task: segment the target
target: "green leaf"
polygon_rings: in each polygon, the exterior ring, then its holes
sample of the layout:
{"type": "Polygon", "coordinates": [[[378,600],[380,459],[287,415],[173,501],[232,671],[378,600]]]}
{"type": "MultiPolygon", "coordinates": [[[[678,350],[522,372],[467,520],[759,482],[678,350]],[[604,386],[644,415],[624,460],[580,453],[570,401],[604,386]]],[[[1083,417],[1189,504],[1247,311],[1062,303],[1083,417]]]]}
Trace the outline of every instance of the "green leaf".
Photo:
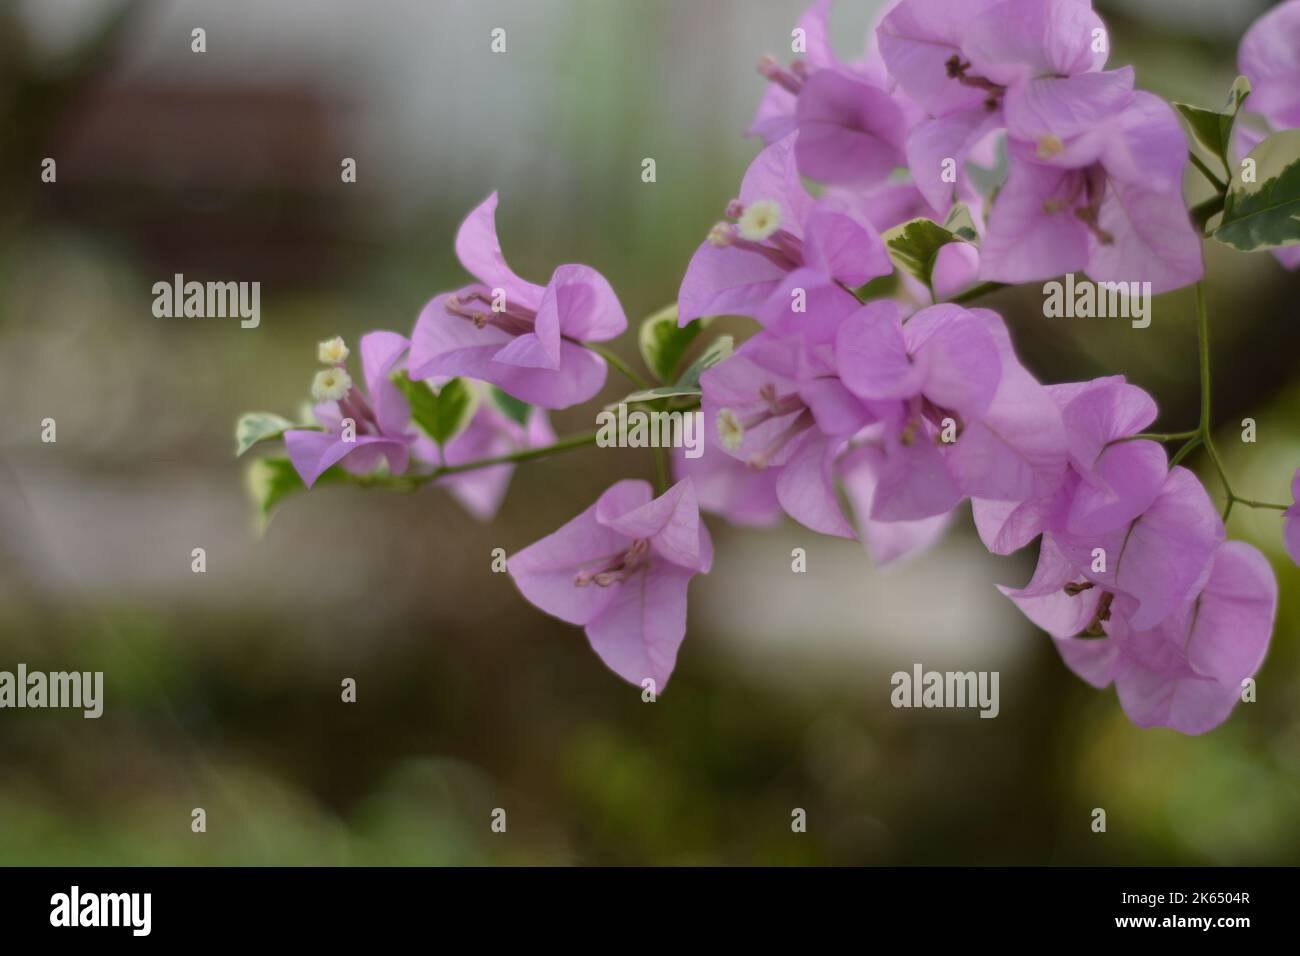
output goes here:
{"type": "Polygon", "coordinates": [[[413,421],[431,438],[440,445],[444,445],[467,427],[480,402],[480,394],[476,388],[464,379],[454,378],[435,391],[425,382],[411,381],[405,371],[394,374],[392,380],[409,400],[413,421]]]}
{"type": "MultiPolygon", "coordinates": [[[[306,486],[287,457],[263,457],[250,460],[246,473],[246,487],[255,507],[259,530],[264,530],[271,517],[273,510],[285,499],[294,493],[307,490],[306,486]]],[[[317,478],[314,488],[344,480],[344,474],[339,466],[329,468],[317,478]]]]}
{"type": "Polygon", "coordinates": [[[520,425],[526,425],[533,406],[510,395],[494,385],[488,387],[488,399],[490,403],[512,420],[520,425]]]}
{"type": "Polygon", "coordinates": [[[1184,119],[1193,137],[1202,148],[1223,163],[1225,170],[1231,168],[1229,157],[1232,130],[1240,108],[1251,91],[1249,80],[1244,76],[1238,76],[1231,87],[1224,110],[1216,111],[1177,102],[1173,104],[1184,119]]]}
{"type": "Polygon", "coordinates": [[[699,378],[707,370],[729,357],[734,351],[734,338],[729,335],[722,335],[713,340],[687,368],[675,383],[637,391],[630,394],[605,408],[613,409],[622,404],[650,402],[678,397],[698,397],[701,393],[699,378]]]}
{"type": "Polygon", "coordinates": [[[926,218],[916,218],[886,231],[882,237],[893,261],[896,265],[931,287],[934,264],[940,248],[950,243],[964,241],[958,234],[926,218]]]}
{"type": "Polygon", "coordinates": [[[278,415],[267,412],[251,412],[243,415],[237,421],[235,435],[237,444],[236,457],[241,456],[255,444],[279,438],[285,431],[295,427],[294,423],[278,415]]]}
{"type": "Polygon", "coordinates": [[[1223,215],[1215,235],[1216,239],[1241,251],[1249,251],[1290,246],[1300,243],[1300,130],[1286,130],[1269,137],[1257,146],[1234,172],[1226,197],[1223,215]],[[1245,182],[1243,174],[1253,169],[1252,182],[1245,182]]]}
{"type": "Polygon", "coordinates": [[[1199,231],[1204,233],[1209,220],[1219,213],[1223,211],[1225,196],[1216,193],[1206,200],[1189,209],[1189,215],[1199,231]]]}
{"type": "Polygon", "coordinates": [[[677,305],[673,304],[642,321],[639,328],[638,341],[640,353],[646,365],[660,382],[672,382],[676,370],[691,343],[705,326],[701,320],[692,321],[684,327],[678,327],[677,305]]]}
{"type": "Polygon", "coordinates": [[[897,294],[902,284],[897,270],[892,270],[883,276],[876,277],[858,288],[851,290],[854,296],[862,302],[866,302],[882,298],[891,298],[897,294]]]}
{"type": "Polygon", "coordinates": [[[727,358],[734,352],[734,338],[729,335],[722,335],[715,339],[686,369],[675,384],[679,387],[685,387],[696,388],[703,373],[727,358]]]}
{"type": "Polygon", "coordinates": [[[701,394],[700,386],[696,385],[667,385],[639,391],[629,394],[619,401],[607,406],[606,410],[616,408],[621,404],[632,404],[682,396],[697,396],[701,394]]]}
{"type": "Polygon", "coordinates": [[[944,223],[944,228],[960,239],[973,243],[977,241],[978,235],[972,215],[966,204],[958,202],[953,205],[944,223]]]}

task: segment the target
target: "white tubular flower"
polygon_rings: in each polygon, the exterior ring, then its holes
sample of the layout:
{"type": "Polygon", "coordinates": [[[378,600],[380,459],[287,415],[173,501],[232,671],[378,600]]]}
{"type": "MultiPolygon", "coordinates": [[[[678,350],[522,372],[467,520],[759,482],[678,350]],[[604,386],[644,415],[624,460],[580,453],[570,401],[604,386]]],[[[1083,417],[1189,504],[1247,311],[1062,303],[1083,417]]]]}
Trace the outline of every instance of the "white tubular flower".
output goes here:
{"type": "Polygon", "coordinates": [[[348,358],[350,351],[341,336],[336,336],[328,340],[320,342],[318,346],[318,359],[322,364],[332,366],[342,365],[348,358]]]}
{"type": "Polygon", "coordinates": [[[717,414],[716,419],[716,426],[720,442],[726,450],[733,452],[739,448],[744,436],[744,428],[733,411],[728,408],[721,408],[717,414]]]}
{"type": "Polygon", "coordinates": [[[317,372],[312,384],[311,391],[314,398],[318,401],[338,401],[345,397],[352,387],[352,380],[348,373],[340,368],[329,368],[317,372]]]}
{"type": "Polygon", "coordinates": [[[760,242],[770,237],[780,227],[782,218],[780,205],[776,201],[768,199],[759,199],[746,207],[737,224],[739,234],[744,240],[760,242]]]}

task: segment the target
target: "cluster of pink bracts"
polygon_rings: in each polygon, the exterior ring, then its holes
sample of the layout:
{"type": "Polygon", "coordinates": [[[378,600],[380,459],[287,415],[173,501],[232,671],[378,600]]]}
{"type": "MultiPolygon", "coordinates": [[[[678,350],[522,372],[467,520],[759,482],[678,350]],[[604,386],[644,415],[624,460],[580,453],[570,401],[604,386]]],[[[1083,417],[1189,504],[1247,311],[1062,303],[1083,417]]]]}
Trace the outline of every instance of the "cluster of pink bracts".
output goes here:
{"type": "MultiPolygon", "coordinates": [[[[1082,270],[1095,280],[1149,282],[1157,293],[1202,279],[1201,243],[1181,193],[1189,146],[1170,106],[1133,86],[1132,68],[1105,70],[1108,36],[1087,0],[901,0],[883,14],[860,62],[841,63],[826,40],[827,0],[818,0],[797,24],[802,55],[787,67],[767,57],[759,69],[770,82],[751,131],[767,143],[687,267],[677,302],[681,326],[717,315],[747,315],[761,329],[698,379],[698,399],[707,429],[706,451],[697,460],[675,455],[676,483],[658,493],[644,480],[619,480],[577,518],[508,559],[508,571],[529,602],[583,628],[600,659],[627,681],[664,688],[685,634],[688,581],[712,566],[712,545],[701,511],[744,525],[770,525],[784,514],[816,532],[860,539],[881,565],[935,542],[966,499],[987,549],[1005,555],[1039,540],[1038,566],[1026,587],[1001,590],[1054,640],[1068,667],[1097,688],[1112,684],[1133,723],[1200,734],[1224,721],[1266,653],[1276,611],[1277,583],[1265,556],[1244,542],[1227,541],[1219,512],[1192,471],[1170,464],[1163,444],[1140,436],[1158,415],[1150,395],[1118,376],[1044,386],[1020,363],[1000,315],[946,301],[979,282],[1027,282],[1082,270]],[[888,298],[858,297],[869,284],[896,271],[880,234],[919,217],[944,225],[960,203],[976,240],[942,245],[925,280],[899,272],[888,298]],[[1009,157],[1008,175],[990,205],[972,184],[971,168],[991,164],[999,148],[1009,157]],[[825,185],[814,197],[802,180],[825,185]]],[[[283,434],[292,464],[308,486],[334,465],[354,473],[418,474],[553,442],[545,412],[591,400],[605,384],[607,361],[587,346],[622,335],[628,323],[610,283],[589,266],[561,265],[542,287],[511,272],[495,236],[495,193],[469,215],[455,240],[458,258],[476,282],[427,303],[409,339],[390,331],[361,339],[362,384],[351,381],[342,342],[322,343],[315,427],[283,434]],[[439,444],[417,426],[394,372],[438,386],[459,378],[532,406],[521,419],[481,401],[463,431],[439,444]]],[[[1262,115],[1277,129],[1300,123],[1300,2],[1291,0],[1251,30],[1241,49],[1262,115]]],[[[437,478],[479,516],[494,514],[514,466],[504,463],[437,478]]],[[[1299,504],[1283,514],[1287,549],[1300,560],[1299,504]]]]}

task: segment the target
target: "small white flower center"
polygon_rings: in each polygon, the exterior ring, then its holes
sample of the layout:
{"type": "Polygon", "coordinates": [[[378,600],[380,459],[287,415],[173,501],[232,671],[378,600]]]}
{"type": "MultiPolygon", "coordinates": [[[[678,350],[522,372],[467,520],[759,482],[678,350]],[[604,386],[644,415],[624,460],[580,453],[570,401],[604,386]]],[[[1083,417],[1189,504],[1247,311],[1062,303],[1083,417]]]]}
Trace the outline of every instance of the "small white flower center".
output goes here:
{"type": "Polygon", "coordinates": [[[759,242],[769,238],[781,225],[781,207],[776,201],[768,199],[760,199],[748,205],[739,219],[737,225],[740,236],[747,241],[759,242]]]}
{"type": "Polygon", "coordinates": [[[316,373],[311,389],[313,397],[318,401],[339,401],[347,395],[352,386],[352,380],[348,373],[340,368],[327,368],[316,373]]]}
{"type": "Polygon", "coordinates": [[[325,365],[342,365],[347,359],[350,352],[343,339],[339,335],[331,339],[318,343],[318,360],[325,365]]]}
{"type": "Polygon", "coordinates": [[[727,407],[718,411],[716,418],[716,426],[719,438],[724,448],[729,451],[734,452],[739,448],[744,436],[744,428],[733,411],[727,407]]]}
{"type": "Polygon", "coordinates": [[[1037,141],[1036,158],[1042,160],[1048,160],[1058,155],[1064,151],[1064,144],[1060,138],[1051,134],[1042,137],[1037,141]]]}

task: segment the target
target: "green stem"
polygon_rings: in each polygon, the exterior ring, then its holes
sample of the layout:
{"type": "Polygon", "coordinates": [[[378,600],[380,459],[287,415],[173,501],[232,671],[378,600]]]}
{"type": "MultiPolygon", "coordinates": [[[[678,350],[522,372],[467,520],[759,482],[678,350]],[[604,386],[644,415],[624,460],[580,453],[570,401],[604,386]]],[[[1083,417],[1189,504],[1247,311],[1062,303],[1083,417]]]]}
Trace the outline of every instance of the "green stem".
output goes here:
{"type": "Polygon", "coordinates": [[[1007,287],[1006,283],[989,281],[974,286],[946,301],[955,304],[962,304],[972,301],[985,295],[1007,287]]]}
{"type": "Polygon", "coordinates": [[[594,431],[565,437],[549,445],[526,449],[454,465],[440,466],[429,472],[409,475],[347,476],[350,483],[364,487],[382,487],[410,491],[446,476],[478,470],[496,465],[518,463],[542,458],[558,453],[595,444],[599,432],[594,431]]]}
{"type": "Polygon", "coordinates": [[[1200,394],[1200,412],[1197,430],[1173,433],[1141,433],[1119,441],[1146,439],[1162,442],[1185,441],[1170,460],[1170,468],[1175,467],[1197,448],[1203,445],[1224,489],[1225,501],[1222,517],[1226,521],[1237,503],[1248,507],[1284,511],[1288,509],[1287,505],[1259,501],[1238,496],[1232,489],[1222,457],[1212,438],[1211,410],[1212,406],[1212,387],[1210,363],[1209,323],[1204,282],[1196,283],[1196,297],[1200,394]]]}
{"type": "Polygon", "coordinates": [[[638,390],[645,390],[651,387],[649,383],[635,372],[615,353],[601,345],[589,342],[583,342],[584,347],[605,359],[607,363],[624,375],[638,390]]]}
{"type": "MultiPolygon", "coordinates": [[[[608,363],[619,371],[640,391],[650,390],[652,386],[632,370],[623,360],[610,350],[593,343],[582,343],[590,350],[603,357],[608,363]]],[[[653,450],[655,465],[655,483],[660,495],[669,488],[669,474],[666,450],[656,445],[653,450]]]]}
{"type": "Polygon", "coordinates": [[[1201,437],[1199,431],[1195,436],[1191,438],[1181,447],[1178,450],[1170,460],[1170,467],[1171,469],[1180,463],[1184,458],[1198,447],[1201,443],[1201,437]]]}
{"type": "Polygon", "coordinates": [[[1266,509],[1282,511],[1286,511],[1291,506],[1269,502],[1265,502],[1237,497],[1236,496],[1235,501],[1250,508],[1261,509],[1266,509]]]}
{"type": "Polygon", "coordinates": [[[1190,430],[1185,432],[1165,433],[1144,432],[1118,439],[1113,443],[1138,440],[1148,440],[1163,443],[1189,440],[1199,436],[1199,430],[1190,430]]]}
{"type": "Polygon", "coordinates": [[[1203,444],[1224,489],[1226,501],[1222,517],[1226,521],[1236,503],[1254,509],[1264,509],[1284,511],[1290,506],[1240,497],[1234,492],[1229,481],[1223,460],[1212,439],[1211,416],[1211,385],[1209,347],[1209,331],[1204,282],[1197,282],[1196,289],[1201,390],[1201,420],[1197,436],[1189,441],[1179,452],[1171,463],[1171,467],[1198,443],[1203,444]]]}
{"type": "Polygon", "coordinates": [[[1227,184],[1222,180],[1193,152],[1189,151],[1189,157],[1192,163],[1215,188],[1218,193],[1222,194],[1226,192],[1227,188],[1227,184]]]}
{"type": "Polygon", "coordinates": [[[666,449],[661,446],[654,446],[655,478],[657,493],[661,495],[668,490],[669,484],[668,458],[666,449]]]}
{"type": "Polygon", "coordinates": [[[1209,438],[1208,433],[1203,438],[1203,444],[1223,486],[1227,502],[1224,517],[1230,512],[1232,503],[1238,499],[1231,488],[1224,465],[1217,449],[1209,438]]]}
{"type": "Polygon", "coordinates": [[[865,302],[864,301],[853,288],[851,288],[842,281],[837,279],[835,281],[838,286],[861,303],[865,302]]]}
{"type": "Polygon", "coordinates": [[[450,466],[441,466],[430,478],[470,471],[501,464],[522,462],[546,457],[556,453],[595,444],[599,432],[593,431],[565,437],[549,445],[522,450],[502,455],[450,466]]]}
{"type": "Polygon", "coordinates": [[[1198,431],[1207,443],[1211,416],[1211,384],[1209,331],[1208,316],[1204,284],[1203,280],[1197,282],[1195,288],[1197,319],[1200,384],[1200,415],[1198,431]]]}
{"type": "Polygon", "coordinates": [[[1203,235],[1207,235],[1206,226],[1211,218],[1224,210],[1225,202],[1225,194],[1217,194],[1194,206],[1189,212],[1193,222],[1203,235]]]}
{"type": "Polygon", "coordinates": [[[1213,441],[1211,417],[1212,397],[1212,383],[1210,365],[1209,323],[1204,281],[1195,284],[1201,400],[1199,431],[1199,436],[1223,486],[1226,499],[1223,517],[1227,519],[1237,498],[1231,487],[1222,459],[1213,441]]]}

